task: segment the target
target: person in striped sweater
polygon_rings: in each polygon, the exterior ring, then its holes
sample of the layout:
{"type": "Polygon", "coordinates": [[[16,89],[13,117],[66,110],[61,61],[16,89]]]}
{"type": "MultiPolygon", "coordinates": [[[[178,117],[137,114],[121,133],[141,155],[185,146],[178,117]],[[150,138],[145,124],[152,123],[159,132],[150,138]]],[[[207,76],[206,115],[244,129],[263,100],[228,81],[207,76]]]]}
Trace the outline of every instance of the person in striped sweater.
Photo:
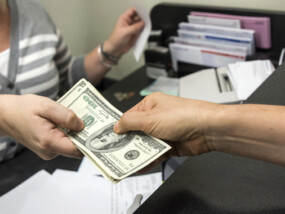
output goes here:
{"type": "Polygon", "coordinates": [[[41,157],[45,159],[52,159],[58,154],[75,157],[81,157],[80,152],[69,142],[66,149],[53,139],[52,131],[64,141],[68,142],[61,131],[56,128],[55,124],[74,129],[73,124],[79,124],[76,130],[83,128],[82,123],[71,111],[60,106],[53,101],[63,94],[80,79],[84,78],[95,85],[99,83],[105,75],[133,45],[145,25],[133,8],[129,9],[118,18],[116,26],[108,39],[85,56],[73,57],[67,47],[59,31],[43,7],[35,0],[0,0],[0,119],[0,143],[0,161],[12,158],[21,147],[18,142],[31,149],[41,157]],[[39,126],[41,122],[47,125],[46,130],[39,126]],[[66,118],[62,115],[70,115],[66,118]]]}

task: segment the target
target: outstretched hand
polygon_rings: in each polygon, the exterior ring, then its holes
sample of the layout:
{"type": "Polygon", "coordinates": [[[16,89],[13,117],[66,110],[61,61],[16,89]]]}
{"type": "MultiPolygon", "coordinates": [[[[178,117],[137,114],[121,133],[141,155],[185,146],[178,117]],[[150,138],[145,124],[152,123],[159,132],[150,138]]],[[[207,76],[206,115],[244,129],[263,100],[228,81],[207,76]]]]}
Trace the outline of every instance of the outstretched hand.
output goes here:
{"type": "Polygon", "coordinates": [[[0,129],[2,135],[8,135],[19,141],[22,144],[33,151],[42,158],[46,160],[52,159],[58,155],[62,155],[70,157],[81,158],[83,155],[73,144],[63,131],[58,128],[58,126],[64,128],[75,131],[78,131],[84,128],[84,123],[76,116],[74,112],[62,106],[56,102],[47,98],[34,95],[23,95],[19,96],[13,95],[2,95],[1,98],[5,99],[5,104],[1,105],[3,121],[0,129]]]}
{"type": "Polygon", "coordinates": [[[172,156],[196,155],[211,151],[204,138],[203,127],[201,124],[204,117],[206,116],[205,111],[209,106],[216,105],[210,103],[185,99],[160,93],[155,93],[148,96],[139,103],[124,114],[114,127],[114,131],[117,133],[124,133],[130,131],[142,131],[150,135],[164,140],[171,145],[173,149],[168,153],[156,161],[155,163],[162,161],[172,156]],[[200,109],[203,109],[204,115],[199,114],[200,109]]]}

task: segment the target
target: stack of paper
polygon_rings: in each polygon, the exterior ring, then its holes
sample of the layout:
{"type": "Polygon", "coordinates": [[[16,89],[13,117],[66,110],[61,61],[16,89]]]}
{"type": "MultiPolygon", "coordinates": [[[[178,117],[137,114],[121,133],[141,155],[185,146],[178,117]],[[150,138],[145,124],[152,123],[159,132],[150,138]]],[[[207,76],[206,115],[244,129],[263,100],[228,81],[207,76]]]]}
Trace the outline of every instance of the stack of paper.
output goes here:
{"type": "Polygon", "coordinates": [[[203,24],[208,24],[221,26],[228,27],[235,27],[239,24],[233,21],[235,21],[239,22],[242,29],[250,29],[255,31],[255,35],[256,47],[260,48],[267,49],[271,48],[271,29],[270,18],[268,17],[262,17],[242,16],[226,14],[213,13],[203,12],[192,11],[190,14],[190,17],[194,17],[194,19],[189,18],[189,22],[203,24]],[[224,20],[229,20],[227,21],[224,20]],[[215,24],[212,23],[214,22],[215,24]]]}
{"type": "Polygon", "coordinates": [[[116,185],[112,184],[101,177],[95,176],[90,174],[61,170],[56,170],[52,175],[42,170],[17,187],[0,198],[1,214],[9,214],[13,213],[22,214],[52,214],[50,213],[87,214],[101,213],[108,214],[118,214],[125,213],[132,203],[137,194],[143,194],[143,201],[151,195],[162,183],[161,173],[157,173],[146,175],[130,177],[125,179],[116,185]]]}
{"type": "Polygon", "coordinates": [[[204,15],[199,16],[193,15],[189,15],[188,18],[188,20],[190,23],[201,24],[215,26],[227,27],[231,28],[235,28],[239,29],[241,28],[241,24],[240,20],[236,19],[218,18],[203,16],[204,15]]]}
{"type": "Polygon", "coordinates": [[[241,25],[240,20],[194,16],[188,16],[189,23],[183,22],[179,24],[177,32],[178,36],[173,38],[174,42],[170,44],[171,57],[174,70],[178,72],[178,62],[202,65],[212,67],[222,67],[234,62],[245,61],[247,56],[254,55],[255,53],[255,31],[250,29],[241,29],[240,26],[241,25]]]}
{"type": "Polygon", "coordinates": [[[229,65],[228,75],[236,93],[239,100],[246,100],[264,81],[272,74],[275,69],[270,60],[255,60],[257,61],[240,62],[232,64],[229,65]]]}

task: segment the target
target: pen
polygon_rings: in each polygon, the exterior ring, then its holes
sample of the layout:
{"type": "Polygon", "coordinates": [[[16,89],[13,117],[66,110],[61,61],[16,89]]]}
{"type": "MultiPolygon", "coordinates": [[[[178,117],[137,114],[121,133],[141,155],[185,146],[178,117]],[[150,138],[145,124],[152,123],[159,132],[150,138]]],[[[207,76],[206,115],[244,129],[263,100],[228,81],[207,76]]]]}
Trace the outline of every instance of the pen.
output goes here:
{"type": "Polygon", "coordinates": [[[285,48],[282,48],[282,50],[280,56],[278,65],[280,66],[282,64],[284,57],[285,48]]]}

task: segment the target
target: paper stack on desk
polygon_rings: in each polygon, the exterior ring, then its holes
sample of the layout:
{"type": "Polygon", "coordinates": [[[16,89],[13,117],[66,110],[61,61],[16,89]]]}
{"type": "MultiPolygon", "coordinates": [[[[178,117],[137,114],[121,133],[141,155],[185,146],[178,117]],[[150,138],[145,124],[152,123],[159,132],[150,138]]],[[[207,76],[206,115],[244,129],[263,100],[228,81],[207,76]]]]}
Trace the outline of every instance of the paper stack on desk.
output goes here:
{"type": "Polygon", "coordinates": [[[137,194],[143,194],[143,203],[162,183],[161,173],[157,173],[127,178],[116,185],[112,184],[101,177],[71,171],[61,170],[56,170],[52,175],[42,170],[0,198],[1,214],[53,214],[58,213],[67,214],[118,214],[125,213],[132,203],[137,194]]]}
{"type": "Polygon", "coordinates": [[[272,74],[275,69],[270,60],[255,60],[257,61],[240,62],[232,64],[229,65],[228,75],[239,100],[246,100],[264,81],[272,74]]]}
{"type": "Polygon", "coordinates": [[[231,63],[246,60],[246,56],[250,56],[255,54],[255,31],[250,29],[244,29],[238,28],[240,25],[240,21],[236,20],[216,18],[210,18],[202,19],[199,17],[189,16],[189,22],[191,23],[183,22],[179,23],[177,32],[178,36],[172,38],[174,42],[170,44],[171,57],[173,69],[177,72],[179,70],[178,66],[178,62],[201,65],[211,67],[219,67],[226,66],[231,63]]]}
{"type": "Polygon", "coordinates": [[[208,69],[204,69],[188,75],[184,76],[180,78],[179,89],[179,96],[190,99],[195,99],[218,103],[228,103],[226,104],[235,103],[239,103],[247,99],[267,78],[271,75],[274,70],[272,63],[268,60],[258,60],[254,61],[240,62],[229,64],[228,66],[208,69]]]}
{"type": "MultiPolygon", "coordinates": [[[[267,49],[271,48],[271,27],[270,18],[268,17],[263,17],[243,16],[227,14],[212,13],[204,12],[192,11],[189,15],[196,17],[200,17],[199,21],[195,20],[194,18],[194,23],[206,24],[213,23],[213,21],[207,21],[207,19],[212,18],[224,19],[231,20],[236,20],[240,22],[240,27],[244,29],[250,29],[255,31],[255,36],[256,46],[259,48],[267,49]],[[206,18],[206,20],[203,20],[203,18],[206,18]],[[202,17],[202,22],[201,20],[202,17]]],[[[230,25],[234,27],[236,27],[235,26],[234,22],[230,25]]],[[[193,18],[192,21],[189,17],[189,22],[193,22],[193,18]]],[[[226,26],[230,26],[229,24],[224,24],[223,26],[228,25],[226,26]]],[[[216,21],[216,23],[221,23],[221,21],[216,21]]]]}
{"type": "Polygon", "coordinates": [[[253,55],[255,52],[255,48],[254,33],[256,33],[252,30],[238,29],[223,27],[203,25],[198,24],[186,23],[185,24],[184,22],[179,24],[179,29],[178,33],[180,37],[187,38],[195,38],[199,40],[205,41],[209,41],[213,43],[226,44],[236,47],[246,47],[247,51],[246,54],[249,55],[253,55]]]}

